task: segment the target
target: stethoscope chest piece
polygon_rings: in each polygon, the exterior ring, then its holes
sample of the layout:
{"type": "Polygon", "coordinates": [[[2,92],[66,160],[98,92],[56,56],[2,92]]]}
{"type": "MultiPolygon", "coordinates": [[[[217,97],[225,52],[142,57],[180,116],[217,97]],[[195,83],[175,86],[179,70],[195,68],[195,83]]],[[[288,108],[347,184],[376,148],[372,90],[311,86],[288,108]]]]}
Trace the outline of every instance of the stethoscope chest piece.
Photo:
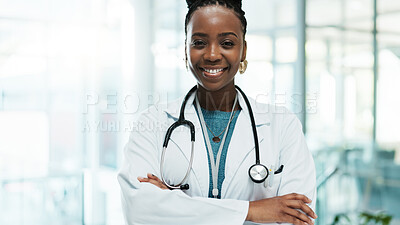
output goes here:
{"type": "Polygon", "coordinates": [[[249,175],[253,182],[257,183],[261,183],[265,181],[269,174],[267,167],[261,164],[255,164],[249,168],[249,175]]]}

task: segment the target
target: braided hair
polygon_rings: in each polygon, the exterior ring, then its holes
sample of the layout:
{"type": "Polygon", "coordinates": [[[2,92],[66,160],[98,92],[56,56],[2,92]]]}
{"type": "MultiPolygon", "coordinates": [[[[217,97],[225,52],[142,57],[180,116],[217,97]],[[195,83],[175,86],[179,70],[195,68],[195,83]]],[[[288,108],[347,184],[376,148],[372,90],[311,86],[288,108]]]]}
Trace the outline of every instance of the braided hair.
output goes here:
{"type": "Polygon", "coordinates": [[[247,21],[245,17],[245,13],[242,9],[242,0],[186,0],[188,7],[188,11],[186,15],[185,24],[185,36],[187,36],[187,27],[190,20],[193,14],[198,8],[211,5],[220,5],[233,10],[238,17],[241,22],[243,34],[243,36],[245,36],[247,29],[247,21]]]}

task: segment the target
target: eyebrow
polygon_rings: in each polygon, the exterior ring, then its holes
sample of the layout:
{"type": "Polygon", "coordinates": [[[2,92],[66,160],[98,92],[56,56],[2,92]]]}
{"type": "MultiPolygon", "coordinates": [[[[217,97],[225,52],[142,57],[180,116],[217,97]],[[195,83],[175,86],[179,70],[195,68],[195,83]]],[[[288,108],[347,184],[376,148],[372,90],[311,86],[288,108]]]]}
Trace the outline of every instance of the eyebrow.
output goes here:
{"type": "Polygon", "coordinates": [[[192,33],[192,37],[197,36],[203,37],[207,37],[208,35],[204,33],[200,33],[198,32],[193,34],[192,33]]]}
{"type": "MultiPolygon", "coordinates": [[[[238,38],[238,36],[233,32],[225,32],[217,35],[219,36],[217,37],[222,37],[232,35],[238,38]]],[[[198,33],[194,33],[192,36],[192,37],[197,36],[204,37],[208,37],[208,35],[204,33],[196,32],[198,33]]]]}
{"type": "Polygon", "coordinates": [[[218,35],[220,37],[232,35],[238,38],[238,36],[233,32],[224,32],[226,33],[222,33],[218,35]]]}

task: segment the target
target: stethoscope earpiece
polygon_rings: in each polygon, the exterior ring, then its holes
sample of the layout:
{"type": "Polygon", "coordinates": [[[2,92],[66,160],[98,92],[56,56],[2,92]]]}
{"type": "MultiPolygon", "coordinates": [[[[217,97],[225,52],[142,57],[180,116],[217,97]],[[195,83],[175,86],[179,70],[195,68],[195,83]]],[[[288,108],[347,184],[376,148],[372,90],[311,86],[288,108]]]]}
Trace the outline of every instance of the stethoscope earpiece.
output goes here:
{"type": "Polygon", "coordinates": [[[265,166],[261,164],[253,164],[249,169],[249,175],[253,182],[257,183],[261,183],[265,181],[269,174],[268,168],[265,166]]]}

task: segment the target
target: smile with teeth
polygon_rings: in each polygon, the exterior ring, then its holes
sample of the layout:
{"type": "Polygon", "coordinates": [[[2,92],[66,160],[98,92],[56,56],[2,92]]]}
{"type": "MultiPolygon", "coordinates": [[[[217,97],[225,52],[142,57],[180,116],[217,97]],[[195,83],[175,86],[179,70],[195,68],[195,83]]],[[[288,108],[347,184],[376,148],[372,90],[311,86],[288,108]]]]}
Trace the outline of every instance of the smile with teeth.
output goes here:
{"type": "Polygon", "coordinates": [[[216,69],[210,69],[202,68],[204,71],[210,74],[216,74],[224,70],[224,68],[216,69]]]}

